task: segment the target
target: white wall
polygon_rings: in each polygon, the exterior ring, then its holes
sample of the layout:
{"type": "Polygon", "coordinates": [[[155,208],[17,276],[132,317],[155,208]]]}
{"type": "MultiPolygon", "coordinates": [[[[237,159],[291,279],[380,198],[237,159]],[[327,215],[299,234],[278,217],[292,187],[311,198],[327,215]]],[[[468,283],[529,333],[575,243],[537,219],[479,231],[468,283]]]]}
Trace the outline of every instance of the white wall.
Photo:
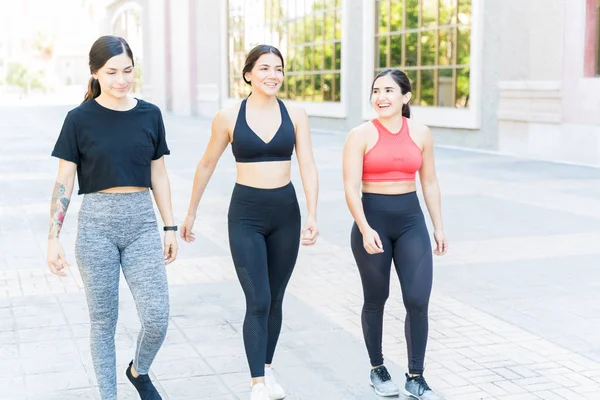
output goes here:
{"type": "Polygon", "coordinates": [[[171,69],[172,73],[170,77],[172,90],[172,113],[182,115],[191,115],[192,110],[191,101],[191,87],[190,82],[192,67],[192,61],[190,55],[190,5],[188,0],[171,0],[170,15],[170,21],[171,33],[170,37],[171,59],[171,69]]]}
{"type": "Polygon", "coordinates": [[[147,4],[147,23],[144,27],[145,59],[145,73],[143,91],[146,98],[158,106],[166,112],[166,93],[165,89],[166,81],[165,58],[165,48],[166,44],[164,11],[165,7],[164,0],[153,0],[147,4]]]}

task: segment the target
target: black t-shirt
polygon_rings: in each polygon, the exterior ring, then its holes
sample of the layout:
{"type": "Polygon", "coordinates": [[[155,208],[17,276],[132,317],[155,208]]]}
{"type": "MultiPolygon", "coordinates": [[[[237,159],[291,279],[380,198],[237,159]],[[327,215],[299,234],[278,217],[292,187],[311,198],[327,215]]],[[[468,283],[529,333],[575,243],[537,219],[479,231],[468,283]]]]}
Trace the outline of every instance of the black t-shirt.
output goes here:
{"type": "Polygon", "coordinates": [[[69,112],[66,117],[59,137],[52,152],[52,156],[76,163],[79,186],[79,194],[91,193],[119,186],[135,186],[151,188],[151,161],[170,154],[166,141],[164,125],[160,108],[150,103],[138,99],[137,105],[130,110],[124,111],[111,110],[102,106],[95,100],[87,101],[69,112]]]}

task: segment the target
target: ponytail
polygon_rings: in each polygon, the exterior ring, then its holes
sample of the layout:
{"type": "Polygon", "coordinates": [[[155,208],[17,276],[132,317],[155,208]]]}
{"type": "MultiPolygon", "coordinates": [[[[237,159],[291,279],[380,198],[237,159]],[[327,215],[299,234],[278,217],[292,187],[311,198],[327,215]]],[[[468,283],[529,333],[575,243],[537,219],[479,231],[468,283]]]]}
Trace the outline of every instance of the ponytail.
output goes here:
{"type": "Polygon", "coordinates": [[[93,77],[91,77],[89,81],[88,88],[88,90],[86,94],[82,103],[82,104],[86,102],[94,99],[100,95],[101,94],[101,90],[100,85],[98,80],[93,77]]]}
{"type": "Polygon", "coordinates": [[[410,118],[410,108],[408,103],[404,104],[403,103],[402,112],[402,116],[407,117],[405,118],[410,118]]]}
{"type": "Polygon", "coordinates": [[[101,93],[101,88],[98,80],[92,77],[106,64],[108,60],[117,55],[126,54],[131,61],[131,65],[134,66],[134,59],[133,54],[127,42],[121,37],[110,35],[106,35],[97,39],[92,46],[89,53],[89,66],[92,76],[89,81],[87,92],[82,103],[92,100],[99,96],[101,93]]]}
{"type": "MultiPolygon", "coordinates": [[[[372,94],[374,85],[377,79],[383,76],[391,76],[396,83],[400,88],[403,95],[412,92],[410,81],[407,75],[403,72],[397,69],[385,69],[377,74],[374,79],[372,83],[370,97],[372,94]]],[[[411,114],[409,104],[407,103],[402,105],[402,116],[409,118],[411,114]]]]}

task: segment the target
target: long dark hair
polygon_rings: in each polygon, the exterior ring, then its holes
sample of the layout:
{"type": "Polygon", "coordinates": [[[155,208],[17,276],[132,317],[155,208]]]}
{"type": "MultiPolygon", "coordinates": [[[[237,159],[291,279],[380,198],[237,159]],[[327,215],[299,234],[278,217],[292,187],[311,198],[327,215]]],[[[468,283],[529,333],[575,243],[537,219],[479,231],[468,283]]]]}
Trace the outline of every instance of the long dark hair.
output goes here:
{"type": "MultiPolygon", "coordinates": [[[[397,69],[385,69],[377,74],[372,83],[371,90],[371,97],[373,90],[374,84],[377,79],[384,76],[391,76],[400,88],[403,95],[407,93],[412,91],[410,81],[407,75],[403,72],[397,69]]],[[[410,108],[408,104],[403,104],[402,115],[407,118],[410,118],[410,108]]]]}
{"type": "Polygon", "coordinates": [[[284,65],[284,60],[282,55],[280,51],[275,47],[270,45],[262,44],[254,47],[248,54],[246,58],[244,67],[242,73],[243,80],[249,85],[252,83],[246,79],[245,74],[251,71],[255,65],[256,61],[264,54],[270,53],[274,54],[281,59],[283,69],[284,65]]]}
{"type": "MultiPolygon", "coordinates": [[[[97,39],[92,46],[89,53],[89,61],[90,73],[93,74],[103,67],[109,59],[120,54],[127,53],[128,57],[132,60],[132,67],[134,63],[133,54],[130,47],[124,38],[116,36],[108,35],[97,39]]],[[[98,80],[92,76],[89,81],[88,90],[84,98],[83,103],[96,98],[101,94],[101,88],[98,80]]]]}

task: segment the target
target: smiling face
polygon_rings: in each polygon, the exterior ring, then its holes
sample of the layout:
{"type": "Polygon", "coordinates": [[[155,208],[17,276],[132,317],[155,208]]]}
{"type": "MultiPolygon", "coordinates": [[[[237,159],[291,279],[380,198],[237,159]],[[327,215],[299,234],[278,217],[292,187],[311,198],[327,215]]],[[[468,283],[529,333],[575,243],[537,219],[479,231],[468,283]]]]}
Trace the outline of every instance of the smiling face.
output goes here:
{"type": "Polygon", "coordinates": [[[93,74],[93,77],[97,79],[101,88],[101,93],[118,99],[125,97],[131,88],[135,77],[134,74],[133,62],[126,52],[125,52],[109,59],[97,72],[93,74]]]}
{"type": "Polygon", "coordinates": [[[384,75],[375,80],[371,94],[371,102],[372,106],[380,118],[388,118],[402,113],[403,105],[409,102],[412,94],[409,92],[403,94],[399,85],[390,75],[384,75]]]}
{"type": "Polygon", "coordinates": [[[272,96],[276,94],[282,84],[284,75],[283,70],[283,63],[280,57],[272,53],[265,53],[258,58],[250,72],[247,72],[244,76],[246,80],[250,82],[254,93],[259,92],[265,95],[272,96]]]}

